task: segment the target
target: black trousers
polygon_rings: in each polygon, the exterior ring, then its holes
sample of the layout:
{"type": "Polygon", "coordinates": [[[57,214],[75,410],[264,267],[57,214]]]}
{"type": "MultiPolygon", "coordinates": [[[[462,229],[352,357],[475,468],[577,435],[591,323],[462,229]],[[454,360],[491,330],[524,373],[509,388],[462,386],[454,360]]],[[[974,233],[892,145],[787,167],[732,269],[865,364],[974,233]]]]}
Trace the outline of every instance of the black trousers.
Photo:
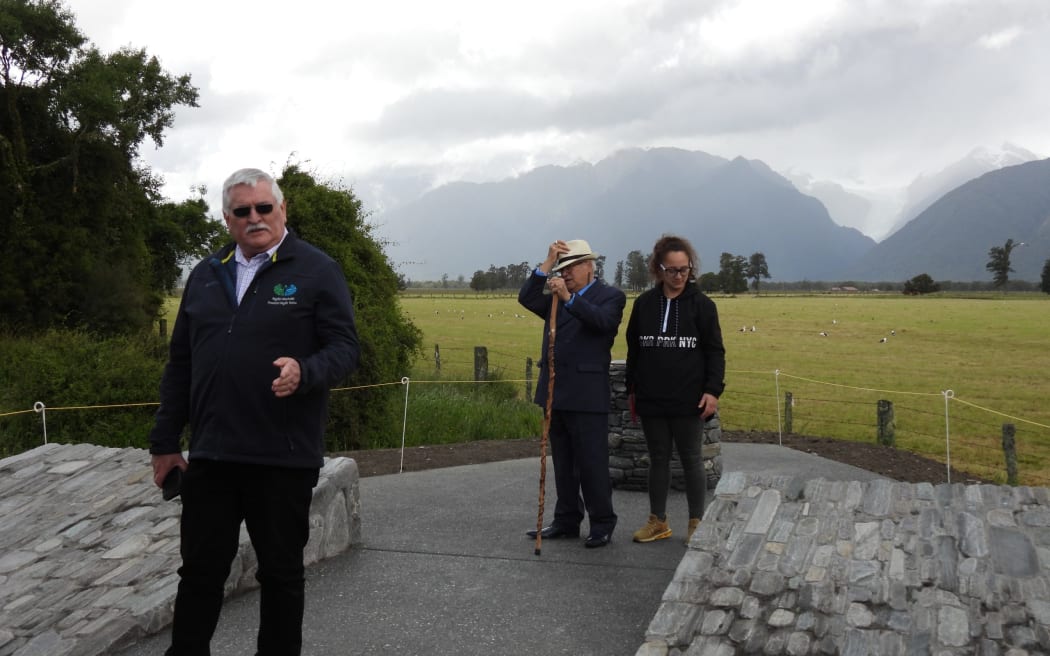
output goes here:
{"type": "Polygon", "coordinates": [[[238,548],[241,521],[245,523],[258,560],[257,580],[260,584],[260,623],[257,639],[257,654],[261,656],[301,654],[305,575],[302,553],[309,538],[309,509],[319,473],[318,469],[299,469],[197,460],[190,461],[182,485],[181,549],[182,563],[175,605],[171,647],[165,653],[169,656],[209,656],[210,642],[217,625],[223,599],[224,586],[238,548]]]}
{"type": "Polygon", "coordinates": [[[554,523],[562,527],[577,528],[583,520],[585,509],[589,519],[591,536],[611,534],[617,521],[612,502],[612,486],[609,474],[608,427],[608,413],[552,411],[550,431],[550,444],[553,461],[557,494],[554,523]]]}
{"type": "Polygon", "coordinates": [[[703,423],[698,414],[687,416],[668,417],[662,416],[643,416],[641,419],[650,459],[648,478],[648,492],[650,500],[650,512],[659,517],[664,517],[671,479],[672,444],[677,450],[685,479],[689,518],[702,518],[705,503],[706,477],[702,461],[703,423]]]}

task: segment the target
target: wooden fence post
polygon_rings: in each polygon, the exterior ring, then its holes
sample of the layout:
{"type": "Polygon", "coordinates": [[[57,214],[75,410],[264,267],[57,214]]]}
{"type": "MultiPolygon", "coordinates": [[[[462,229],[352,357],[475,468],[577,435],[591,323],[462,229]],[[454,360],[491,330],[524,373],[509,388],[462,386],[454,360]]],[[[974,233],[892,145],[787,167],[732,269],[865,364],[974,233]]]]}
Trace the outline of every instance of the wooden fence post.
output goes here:
{"type": "Polygon", "coordinates": [[[1007,472],[1007,484],[1013,486],[1018,485],[1017,461],[1015,443],[1015,424],[1005,423],[1002,426],[1002,443],[1005,456],[1007,472]]]}
{"type": "Polygon", "coordinates": [[[159,321],[159,335],[162,339],[166,339],[167,335],[167,319],[162,317],[159,321]]]}
{"type": "Polygon", "coordinates": [[[436,370],[439,374],[441,370],[441,359],[439,345],[435,343],[434,350],[434,361],[436,370]]]}
{"type": "Polygon", "coordinates": [[[895,427],[894,410],[892,401],[886,400],[879,400],[877,403],[877,442],[882,445],[889,446],[895,446],[895,427]]]}
{"type": "Polygon", "coordinates": [[[792,414],[793,400],[792,392],[785,392],[784,409],[784,427],[785,433],[791,434],[793,432],[792,428],[793,420],[792,414]]]}
{"type": "Polygon", "coordinates": [[[487,348],[484,346],[474,346],[474,381],[479,382],[488,380],[488,361],[487,348]]]}
{"type": "Polygon", "coordinates": [[[526,357],[526,364],[525,376],[526,384],[526,401],[532,401],[532,383],[533,365],[533,361],[531,357],[526,357]]]}

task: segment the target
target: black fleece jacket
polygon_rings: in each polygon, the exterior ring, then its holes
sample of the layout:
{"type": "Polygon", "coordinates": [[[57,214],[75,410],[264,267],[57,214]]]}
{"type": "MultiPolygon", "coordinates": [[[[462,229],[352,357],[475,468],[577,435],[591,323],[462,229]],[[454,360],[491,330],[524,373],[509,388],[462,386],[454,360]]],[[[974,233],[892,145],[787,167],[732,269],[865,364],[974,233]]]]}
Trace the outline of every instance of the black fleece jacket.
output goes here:
{"type": "Polygon", "coordinates": [[[196,265],[187,281],[170,343],[170,356],[160,385],[161,402],[150,438],[151,454],[168,454],[180,451],[180,436],[186,424],[190,423],[189,458],[304,468],[319,467],[323,464],[323,433],[326,422],[329,389],[343,380],[358,366],[359,346],[350,293],[339,265],[331,257],[289,232],[280,247],[256,275],[239,306],[236,299],[236,266],[233,243],[196,265]],[[277,399],[270,386],[280,372],[272,363],[281,356],[295,357],[301,367],[301,382],[295,394],[277,399]]]}
{"type": "Polygon", "coordinates": [[[715,302],[699,291],[695,284],[688,284],[680,296],[669,300],[664,296],[661,284],[636,297],[628,322],[626,333],[628,351],[626,370],[628,389],[634,392],[636,410],[640,416],[686,416],[698,412],[697,404],[705,392],[719,398],[724,389],[725,353],[715,302]]]}

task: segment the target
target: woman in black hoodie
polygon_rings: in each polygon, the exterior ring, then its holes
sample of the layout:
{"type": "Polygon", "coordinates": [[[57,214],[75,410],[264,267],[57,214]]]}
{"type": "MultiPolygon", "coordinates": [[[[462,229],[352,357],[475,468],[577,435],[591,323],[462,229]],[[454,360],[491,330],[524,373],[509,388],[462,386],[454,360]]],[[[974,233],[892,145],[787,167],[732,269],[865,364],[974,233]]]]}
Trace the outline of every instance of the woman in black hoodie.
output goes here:
{"type": "Polygon", "coordinates": [[[706,481],[701,454],[704,423],[717,412],[719,397],[724,389],[725,353],[715,304],[695,284],[699,261],[689,240],[667,234],[657,241],[649,260],[649,271],[656,285],[635,299],[627,328],[627,381],[633,407],[641,418],[650,457],[648,481],[650,512],[647,524],[633,534],[635,542],[648,542],[671,537],[672,533],[666,517],[666,503],[670,482],[670,466],[672,443],[677,450],[684,471],[689,512],[687,543],[691,538],[703,513],[706,481]]]}

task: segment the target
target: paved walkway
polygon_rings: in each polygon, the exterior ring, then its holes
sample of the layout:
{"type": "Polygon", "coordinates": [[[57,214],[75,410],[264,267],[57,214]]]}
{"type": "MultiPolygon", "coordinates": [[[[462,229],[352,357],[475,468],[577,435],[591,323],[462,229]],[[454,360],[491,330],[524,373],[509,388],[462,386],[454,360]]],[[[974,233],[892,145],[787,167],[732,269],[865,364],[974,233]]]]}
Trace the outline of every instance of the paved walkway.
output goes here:
{"type": "MultiPolygon", "coordinates": [[[[585,550],[582,540],[544,541],[541,556],[533,555],[534,542],[523,535],[536,521],[538,461],[531,459],[360,479],[362,543],[348,552],[308,568],[304,655],[343,656],[358,654],[442,654],[631,655],[644,643],[647,628],[685,552],[686,506],[684,494],[672,492],[668,507],[674,538],[646,545],[632,544],[630,534],[644,522],[649,508],[645,493],[616,491],[613,500],[621,522],[608,548],[585,550]]],[[[834,480],[872,480],[872,473],[779,446],[723,443],[724,471],[743,471],[834,480]]],[[[213,645],[213,654],[226,656],[253,655],[259,593],[252,592],[227,602],[213,645]]],[[[161,655],[169,642],[169,631],[163,631],[121,652],[122,656],[161,655]]],[[[548,466],[548,508],[554,507],[553,472],[548,466]]]]}

